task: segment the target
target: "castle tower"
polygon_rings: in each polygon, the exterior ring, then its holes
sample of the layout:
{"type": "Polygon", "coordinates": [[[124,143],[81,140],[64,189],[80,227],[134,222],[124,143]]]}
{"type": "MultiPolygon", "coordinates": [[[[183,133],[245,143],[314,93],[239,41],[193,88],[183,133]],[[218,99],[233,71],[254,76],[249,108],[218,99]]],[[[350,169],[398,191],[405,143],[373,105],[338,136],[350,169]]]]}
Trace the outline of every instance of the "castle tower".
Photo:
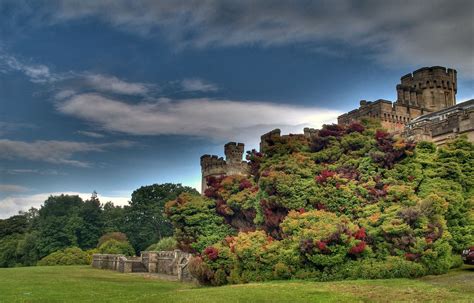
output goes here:
{"type": "Polygon", "coordinates": [[[240,164],[242,161],[242,159],[244,151],[244,144],[242,143],[230,142],[224,145],[224,151],[226,158],[226,163],[228,164],[232,164],[236,163],[240,164]]]}
{"type": "Polygon", "coordinates": [[[397,103],[402,105],[418,107],[427,112],[432,112],[456,105],[457,81],[457,74],[456,70],[434,65],[433,67],[424,67],[402,77],[401,78],[401,84],[397,85],[397,103]]]}
{"type": "Polygon", "coordinates": [[[204,194],[204,192],[207,187],[206,178],[212,176],[218,177],[226,174],[226,163],[224,159],[215,155],[206,155],[201,156],[200,160],[202,176],[201,187],[201,193],[204,194]]]}
{"type": "Polygon", "coordinates": [[[201,170],[202,174],[201,189],[201,193],[204,194],[204,192],[207,187],[206,178],[211,176],[218,177],[228,175],[233,175],[238,174],[242,175],[248,172],[247,162],[242,161],[244,150],[244,144],[242,143],[230,142],[224,145],[224,151],[226,158],[225,160],[221,157],[214,155],[203,155],[201,158],[201,170]]]}

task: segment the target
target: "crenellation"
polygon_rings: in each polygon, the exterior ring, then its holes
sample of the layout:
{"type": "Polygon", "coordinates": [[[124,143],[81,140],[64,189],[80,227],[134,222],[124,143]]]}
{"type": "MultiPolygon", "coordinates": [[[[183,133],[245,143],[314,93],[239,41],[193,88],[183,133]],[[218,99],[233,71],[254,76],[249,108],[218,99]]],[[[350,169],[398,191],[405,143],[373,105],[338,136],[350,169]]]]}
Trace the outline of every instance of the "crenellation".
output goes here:
{"type": "Polygon", "coordinates": [[[455,97],[457,90],[456,88],[457,76],[456,70],[439,66],[424,67],[401,77],[400,82],[396,87],[397,95],[397,101],[393,102],[386,100],[378,100],[373,102],[361,100],[359,108],[351,111],[338,117],[338,123],[345,124],[364,118],[375,118],[381,121],[382,126],[395,133],[401,133],[407,123],[419,116],[454,106],[456,102],[455,97]]]}
{"type": "Polygon", "coordinates": [[[242,174],[246,174],[248,169],[248,165],[246,161],[242,161],[244,150],[245,145],[242,143],[230,142],[224,145],[224,149],[225,159],[216,155],[208,155],[208,154],[201,156],[200,160],[202,177],[201,184],[201,191],[202,195],[207,187],[206,179],[211,176],[218,177],[228,175],[242,174]]]}

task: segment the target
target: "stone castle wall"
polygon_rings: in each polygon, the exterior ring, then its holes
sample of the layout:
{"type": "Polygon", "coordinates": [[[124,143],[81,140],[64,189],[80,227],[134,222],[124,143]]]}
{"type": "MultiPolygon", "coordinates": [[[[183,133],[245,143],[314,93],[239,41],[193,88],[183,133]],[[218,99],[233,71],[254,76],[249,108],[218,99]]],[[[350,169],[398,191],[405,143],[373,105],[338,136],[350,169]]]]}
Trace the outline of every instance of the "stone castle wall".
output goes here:
{"type": "Polygon", "coordinates": [[[373,118],[379,120],[384,128],[393,133],[398,134],[403,134],[409,123],[418,117],[431,113],[440,111],[455,106],[456,102],[457,84],[457,74],[456,70],[434,65],[433,67],[424,67],[402,77],[401,76],[400,83],[396,86],[397,94],[397,101],[393,102],[386,100],[379,100],[372,102],[361,100],[359,108],[351,111],[338,117],[338,124],[346,124],[366,118],[373,118]]]}
{"type": "Polygon", "coordinates": [[[387,100],[381,99],[373,102],[369,102],[364,100],[360,101],[360,107],[348,113],[342,115],[338,117],[338,124],[349,124],[355,121],[359,121],[364,118],[373,118],[379,120],[382,126],[388,130],[395,133],[401,133],[409,122],[413,119],[423,114],[423,109],[413,106],[407,106],[397,103],[393,103],[387,100]]]}
{"type": "Polygon", "coordinates": [[[442,145],[459,135],[466,135],[469,141],[474,142],[474,99],[459,104],[455,106],[433,113],[428,114],[417,118],[407,125],[403,135],[407,138],[416,141],[431,141],[438,145],[442,145]]]}

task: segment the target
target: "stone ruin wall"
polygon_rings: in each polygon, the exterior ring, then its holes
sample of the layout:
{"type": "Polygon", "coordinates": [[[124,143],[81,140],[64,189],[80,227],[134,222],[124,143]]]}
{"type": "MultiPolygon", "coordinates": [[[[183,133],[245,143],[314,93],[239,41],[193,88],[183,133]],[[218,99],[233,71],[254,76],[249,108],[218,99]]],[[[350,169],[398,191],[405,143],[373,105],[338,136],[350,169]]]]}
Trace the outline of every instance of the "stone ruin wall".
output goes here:
{"type": "Polygon", "coordinates": [[[123,273],[142,272],[162,274],[174,276],[180,281],[194,281],[194,279],[189,272],[188,267],[188,263],[192,255],[178,250],[172,251],[146,251],[141,253],[141,256],[128,258],[122,255],[112,254],[93,254],[92,267],[100,269],[105,269],[117,271],[123,273]]]}

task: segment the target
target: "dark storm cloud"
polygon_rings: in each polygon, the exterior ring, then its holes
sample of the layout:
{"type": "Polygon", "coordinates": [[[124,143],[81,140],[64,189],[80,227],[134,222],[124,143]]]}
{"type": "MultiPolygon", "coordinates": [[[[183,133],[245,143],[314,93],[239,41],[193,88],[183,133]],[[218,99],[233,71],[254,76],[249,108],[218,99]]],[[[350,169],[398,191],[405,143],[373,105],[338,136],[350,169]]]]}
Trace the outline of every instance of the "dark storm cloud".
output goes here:
{"type": "Polygon", "coordinates": [[[9,9],[11,18],[22,19],[29,14],[35,13],[32,19],[35,24],[51,24],[92,17],[118,28],[151,37],[157,32],[164,34],[171,42],[180,47],[195,47],[199,48],[250,45],[272,46],[299,43],[311,44],[314,49],[324,44],[326,53],[344,53],[339,49],[327,49],[327,44],[343,45],[347,48],[356,47],[366,51],[367,55],[386,65],[412,64],[421,65],[444,64],[464,70],[465,74],[473,76],[474,70],[474,23],[473,19],[474,2],[469,0],[379,1],[224,1],[127,1],[123,0],[79,1],[59,1],[48,1],[42,6],[36,1],[16,3],[7,1],[3,4],[2,11],[9,9]]]}

